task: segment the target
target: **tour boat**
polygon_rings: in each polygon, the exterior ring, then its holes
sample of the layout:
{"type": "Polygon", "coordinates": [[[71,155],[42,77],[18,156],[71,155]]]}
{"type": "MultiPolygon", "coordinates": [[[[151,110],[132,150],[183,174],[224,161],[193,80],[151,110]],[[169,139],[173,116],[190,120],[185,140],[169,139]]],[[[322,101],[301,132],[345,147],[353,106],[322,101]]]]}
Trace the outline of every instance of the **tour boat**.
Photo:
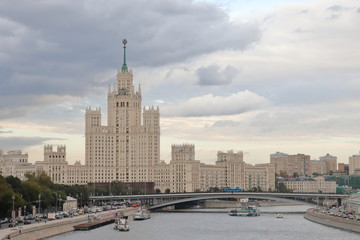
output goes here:
{"type": "Polygon", "coordinates": [[[147,211],[140,210],[133,215],[133,220],[145,220],[150,218],[151,217],[149,212],[147,211]]]}
{"type": "Polygon", "coordinates": [[[228,214],[231,216],[260,216],[260,211],[255,207],[257,206],[247,206],[245,207],[239,207],[231,209],[228,214]]]}
{"type": "Polygon", "coordinates": [[[115,220],[114,229],[120,231],[128,231],[130,230],[128,222],[126,218],[119,218],[115,220]]]}

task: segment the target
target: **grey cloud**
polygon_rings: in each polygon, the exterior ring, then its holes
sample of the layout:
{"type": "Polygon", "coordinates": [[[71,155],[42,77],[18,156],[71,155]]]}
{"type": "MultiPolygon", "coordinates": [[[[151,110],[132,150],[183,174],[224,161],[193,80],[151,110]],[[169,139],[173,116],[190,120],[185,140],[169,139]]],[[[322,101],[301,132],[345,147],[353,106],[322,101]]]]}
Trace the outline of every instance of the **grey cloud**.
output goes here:
{"type": "Polygon", "coordinates": [[[28,147],[44,144],[44,142],[51,140],[64,140],[66,139],[54,138],[34,137],[0,137],[0,148],[3,149],[9,150],[20,149],[24,149],[28,147]]]}
{"type": "Polygon", "coordinates": [[[44,95],[69,96],[83,97],[94,93],[98,87],[106,87],[111,79],[99,79],[98,74],[120,67],[122,60],[122,38],[128,38],[128,66],[133,67],[146,65],[157,66],[180,62],[201,55],[228,49],[243,50],[260,38],[260,27],[255,23],[240,23],[230,22],[226,12],[212,4],[189,1],[172,1],[162,0],[149,2],[144,0],[102,1],[75,1],[70,0],[56,1],[39,1],[23,0],[20,8],[12,0],[5,0],[0,2],[0,71],[0,111],[3,118],[13,117],[25,115],[33,109],[53,105],[51,101],[40,101],[44,95]]]}
{"type": "Polygon", "coordinates": [[[186,101],[177,104],[165,105],[161,107],[163,116],[174,116],[193,117],[208,116],[227,115],[231,115],[238,114],[263,108],[269,104],[268,100],[263,97],[258,95],[255,93],[246,90],[246,91],[235,93],[229,96],[214,96],[213,94],[209,94],[189,99],[186,101]]]}
{"type": "Polygon", "coordinates": [[[218,65],[209,65],[211,66],[204,67],[197,69],[196,73],[199,79],[198,84],[201,85],[205,86],[212,85],[227,85],[231,83],[234,78],[235,78],[239,71],[235,68],[231,66],[228,66],[224,69],[222,71],[218,65]]]}
{"type": "Polygon", "coordinates": [[[222,121],[217,121],[212,124],[211,127],[216,127],[220,128],[225,127],[235,127],[239,126],[240,123],[232,120],[220,120],[222,121]]]}
{"type": "Polygon", "coordinates": [[[328,11],[338,12],[344,9],[343,8],[343,7],[339,5],[334,5],[332,6],[327,8],[328,11]]]}

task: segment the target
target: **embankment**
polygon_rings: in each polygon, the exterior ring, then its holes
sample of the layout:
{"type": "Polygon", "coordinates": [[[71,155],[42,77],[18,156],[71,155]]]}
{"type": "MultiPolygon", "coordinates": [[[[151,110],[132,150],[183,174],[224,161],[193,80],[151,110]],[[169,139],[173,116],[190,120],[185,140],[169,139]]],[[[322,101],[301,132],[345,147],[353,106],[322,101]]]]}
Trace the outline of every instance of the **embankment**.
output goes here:
{"type": "MultiPolygon", "coordinates": [[[[83,215],[72,218],[66,218],[58,220],[44,222],[21,226],[14,228],[4,229],[0,231],[0,239],[5,239],[9,234],[12,240],[34,240],[41,239],[73,231],[74,230],[73,226],[78,224],[87,223],[88,221],[88,215],[83,215]]],[[[127,216],[134,214],[134,212],[137,210],[133,208],[128,208],[130,209],[115,210],[103,212],[100,212],[99,215],[102,219],[107,218],[114,216],[116,212],[121,212],[122,215],[127,216]]]]}
{"type": "Polygon", "coordinates": [[[305,219],[321,224],[341,229],[360,233],[360,221],[353,219],[344,218],[330,215],[316,211],[313,210],[315,209],[309,209],[304,216],[305,219]]]}

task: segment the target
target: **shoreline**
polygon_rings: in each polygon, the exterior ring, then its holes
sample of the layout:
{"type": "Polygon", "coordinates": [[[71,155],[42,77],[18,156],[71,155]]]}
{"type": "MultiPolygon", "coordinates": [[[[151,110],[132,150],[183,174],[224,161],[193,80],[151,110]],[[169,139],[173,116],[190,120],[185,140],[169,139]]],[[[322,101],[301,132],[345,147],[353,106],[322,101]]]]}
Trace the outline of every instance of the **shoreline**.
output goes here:
{"type": "MultiPolygon", "coordinates": [[[[66,218],[50,221],[45,221],[28,225],[23,225],[13,228],[8,228],[0,230],[0,239],[5,240],[9,234],[12,240],[34,240],[46,238],[58,235],[69,232],[74,231],[73,226],[84,223],[88,223],[88,214],[83,215],[71,218],[66,218]]],[[[136,208],[129,208],[127,209],[120,209],[97,213],[102,219],[111,217],[120,212],[124,216],[128,216],[133,214],[137,211],[136,208]]]]}
{"type": "Polygon", "coordinates": [[[306,215],[305,213],[304,218],[310,221],[320,224],[344,230],[360,233],[360,221],[353,219],[343,218],[326,214],[324,214],[318,211],[314,211],[316,210],[312,208],[307,210],[306,215]]]}

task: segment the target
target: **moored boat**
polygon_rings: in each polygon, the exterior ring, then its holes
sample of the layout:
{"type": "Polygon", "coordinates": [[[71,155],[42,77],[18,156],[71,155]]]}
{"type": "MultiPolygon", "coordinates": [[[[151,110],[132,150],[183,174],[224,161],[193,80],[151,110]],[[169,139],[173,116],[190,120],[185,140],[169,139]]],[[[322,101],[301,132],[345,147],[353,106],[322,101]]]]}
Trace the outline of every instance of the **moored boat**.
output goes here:
{"type": "Polygon", "coordinates": [[[231,209],[228,214],[231,216],[260,216],[260,212],[257,208],[256,206],[247,206],[245,207],[239,207],[231,209]]]}
{"type": "Polygon", "coordinates": [[[120,231],[128,231],[130,230],[129,225],[127,219],[122,217],[123,218],[119,218],[115,220],[114,229],[120,231]]]}
{"type": "Polygon", "coordinates": [[[133,215],[133,220],[145,220],[151,218],[150,213],[147,211],[140,210],[133,215]]]}
{"type": "Polygon", "coordinates": [[[277,216],[277,218],[283,218],[283,215],[280,213],[278,213],[277,216]]]}

